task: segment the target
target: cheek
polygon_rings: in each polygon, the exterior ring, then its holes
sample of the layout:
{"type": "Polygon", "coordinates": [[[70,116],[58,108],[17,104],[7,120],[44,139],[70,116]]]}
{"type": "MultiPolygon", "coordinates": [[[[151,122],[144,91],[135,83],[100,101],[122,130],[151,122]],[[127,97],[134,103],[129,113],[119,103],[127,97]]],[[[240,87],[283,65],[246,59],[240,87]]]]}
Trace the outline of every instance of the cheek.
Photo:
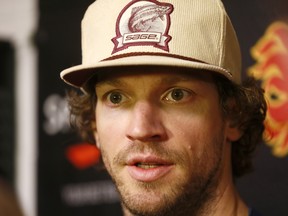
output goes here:
{"type": "Polygon", "coordinates": [[[210,169],[215,166],[218,162],[220,157],[222,157],[224,153],[223,149],[225,144],[224,143],[224,138],[223,125],[221,122],[202,119],[194,119],[194,122],[187,122],[182,128],[178,127],[178,132],[175,137],[177,148],[182,148],[183,154],[186,158],[187,164],[187,169],[190,170],[188,173],[193,173],[193,175],[209,173],[210,169]]]}
{"type": "Polygon", "coordinates": [[[213,148],[214,139],[220,135],[224,133],[223,128],[223,122],[220,116],[215,112],[207,110],[204,115],[182,115],[178,114],[176,118],[172,119],[169,124],[169,131],[171,132],[171,136],[175,141],[178,145],[183,145],[182,147],[188,149],[186,150],[198,158],[203,154],[204,149],[209,145],[213,148]]]}
{"type": "Polygon", "coordinates": [[[125,125],[127,121],[127,118],[125,118],[125,115],[115,112],[109,110],[109,111],[98,106],[95,113],[96,117],[96,126],[95,137],[97,141],[101,147],[101,151],[103,149],[110,150],[107,152],[111,153],[119,148],[120,148],[121,138],[122,137],[123,138],[125,134],[124,131],[125,125]]]}

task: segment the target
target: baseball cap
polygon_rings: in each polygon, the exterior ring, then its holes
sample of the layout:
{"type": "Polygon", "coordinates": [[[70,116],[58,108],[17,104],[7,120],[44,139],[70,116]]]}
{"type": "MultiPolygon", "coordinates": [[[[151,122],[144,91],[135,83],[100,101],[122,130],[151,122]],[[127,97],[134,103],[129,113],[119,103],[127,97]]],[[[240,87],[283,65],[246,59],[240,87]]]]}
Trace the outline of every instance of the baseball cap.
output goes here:
{"type": "Polygon", "coordinates": [[[67,83],[75,87],[83,88],[89,79],[98,73],[104,73],[106,69],[109,70],[119,67],[138,66],[166,66],[209,70],[223,75],[233,82],[237,83],[241,83],[241,54],[239,45],[235,31],[222,3],[220,0],[97,0],[88,7],[81,24],[82,36],[82,64],[65,69],[61,73],[61,78],[67,83]]]}

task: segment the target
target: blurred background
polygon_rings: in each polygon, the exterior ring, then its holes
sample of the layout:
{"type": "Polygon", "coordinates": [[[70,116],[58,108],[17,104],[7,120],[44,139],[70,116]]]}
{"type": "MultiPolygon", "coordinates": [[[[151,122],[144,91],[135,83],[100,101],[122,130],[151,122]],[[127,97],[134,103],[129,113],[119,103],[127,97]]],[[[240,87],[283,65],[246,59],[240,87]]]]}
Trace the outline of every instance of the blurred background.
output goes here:
{"type": "MultiPolygon", "coordinates": [[[[69,127],[67,106],[64,93],[70,88],[59,79],[59,72],[63,69],[81,63],[80,23],[87,6],[95,0],[0,0],[0,192],[0,216],[11,216],[22,215],[29,216],[44,216],[59,215],[63,216],[121,215],[121,210],[118,196],[112,183],[105,171],[97,166],[99,159],[99,151],[95,147],[81,141],[69,127]]],[[[266,134],[271,138],[259,146],[254,159],[255,168],[254,172],[236,180],[237,187],[247,203],[264,215],[288,216],[288,65],[288,0],[262,0],[246,1],[222,0],[238,34],[243,56],[243,78],[253,73],[265,90],[269,104],[268,119],[266,134]]]]}

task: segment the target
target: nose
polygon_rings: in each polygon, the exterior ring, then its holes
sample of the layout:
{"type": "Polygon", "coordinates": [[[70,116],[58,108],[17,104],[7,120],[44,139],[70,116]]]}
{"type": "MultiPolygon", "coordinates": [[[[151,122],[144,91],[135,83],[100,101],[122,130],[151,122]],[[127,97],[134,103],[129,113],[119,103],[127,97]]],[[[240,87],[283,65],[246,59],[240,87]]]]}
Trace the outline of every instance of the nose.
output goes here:
{"type": "Polygon", "coordinates": [[[133,141],[137,141],[136,140],[144,142],[163,141],[167,138],[167,134],[165,128],[161,119],[161,116],[159,112],[160,109],[156,106],[154,104],[154,106],[148,102],[138,102],[133,108],[131,111],[131,114],[129,118],[129,122],[126,134],[127,138],[133,141]]]}

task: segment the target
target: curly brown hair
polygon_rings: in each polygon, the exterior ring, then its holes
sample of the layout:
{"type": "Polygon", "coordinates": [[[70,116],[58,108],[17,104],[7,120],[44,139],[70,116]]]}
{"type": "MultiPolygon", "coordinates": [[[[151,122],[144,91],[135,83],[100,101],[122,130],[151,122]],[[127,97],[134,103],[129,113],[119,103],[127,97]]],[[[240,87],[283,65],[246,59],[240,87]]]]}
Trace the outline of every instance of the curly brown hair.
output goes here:
{"type": "Polygon", "coordinates": [[[223,114],[229,117],[234,123],[243,133],[242,137],[238,140],[232,143],[232,171],[234,177],[239,177],[251,171],[252,171],[252,157],[257,145],[261,143],[265,127],[264,126],[264,122],[267,110],[267,104],[264,95],[264,90],[259,85],[257,81],[252,77],[247,78],[242,85],[239,85],[231,82],[225,78],[218,76],[214,79],[218,90],[223,114]],[[233,107],[229,102],[232,98],[234,103],[233,107]]]}
{"type": "MultiPolygon", "coordinates": [[[[267,106],[264,96],[263,90],[254,78],[250,77],[240,85],[232,82],[222,76],[212,74],[218,91],[223,114],[231,120],[243,133],[242,137],[238,140],[232,143],[232,171],[234,177],[239,177],[252,170],[252,157],[257,145],[261,143],[264,129],[264,122],[266,114],[267,106]],[[234,104],[231,107],[231,98],[234,104]]],[[[72,126],[77,129],[83,139],[91,143],[95,143],[93,132],[95,128],[95,110],[97,97],[95,91],[96,78],[90,80],[86,87],[86,94],[72,89],[68,94],[68,102],[70,110],[70,121],[72,126]]]]}

